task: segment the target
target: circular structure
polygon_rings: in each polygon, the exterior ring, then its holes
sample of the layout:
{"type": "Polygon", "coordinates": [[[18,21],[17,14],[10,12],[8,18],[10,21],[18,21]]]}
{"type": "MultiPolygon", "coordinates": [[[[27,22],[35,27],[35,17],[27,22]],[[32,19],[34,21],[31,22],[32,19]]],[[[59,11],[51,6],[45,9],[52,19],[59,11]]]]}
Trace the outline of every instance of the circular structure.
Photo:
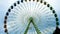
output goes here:
{"type": "Polygon", "coordinates": [[[45,1],[43,0],[20,0],[22,1],[18,1],[15,3],[9,8],[7,13],[6,14],[4,21],[4,32],[7,34],[53,34],[53,33],[56,28],[57,26],[58,28],[59,22],[58,23],[59,20],[55,11],[52,6],[45,1]]]}

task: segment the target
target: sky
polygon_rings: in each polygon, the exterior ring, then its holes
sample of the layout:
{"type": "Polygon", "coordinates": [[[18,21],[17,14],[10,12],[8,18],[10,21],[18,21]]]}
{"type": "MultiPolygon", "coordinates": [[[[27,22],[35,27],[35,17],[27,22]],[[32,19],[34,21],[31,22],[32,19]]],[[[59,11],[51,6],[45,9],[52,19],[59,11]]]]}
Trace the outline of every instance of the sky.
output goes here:
{"type": "MultiPolygon", "coordinates": [[[[1,32],[1,31],[2,31],[4,30],[2,30],[1,29],[3,28],[4,17],[8,9],[13,3],[17,1],[18,0],[0,0],[0,29],[0,34],[1,32]]],[[[47,2],[55,9],[59,19],[59,24],[60,22],[60,0],[44,0],[47,2]]]]}

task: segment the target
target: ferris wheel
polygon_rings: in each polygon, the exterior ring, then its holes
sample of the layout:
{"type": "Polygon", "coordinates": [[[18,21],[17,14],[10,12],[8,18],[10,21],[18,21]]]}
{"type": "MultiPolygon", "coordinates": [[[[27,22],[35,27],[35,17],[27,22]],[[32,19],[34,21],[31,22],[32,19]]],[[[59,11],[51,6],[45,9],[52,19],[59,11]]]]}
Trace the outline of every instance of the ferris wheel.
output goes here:
{"type": "Polygon", "coordinates": [[[11,6],[6,13],[5,17],[3,18],[5,18],[4,21],[4,32],[7,34],[54,34],[55,29],[58,28],[59,24],[59,21],[58,16],[55,11],[53,7],[48,3],[44,0],[23,0],[15,2],[12,6],[11,4],[11,6]]]}

